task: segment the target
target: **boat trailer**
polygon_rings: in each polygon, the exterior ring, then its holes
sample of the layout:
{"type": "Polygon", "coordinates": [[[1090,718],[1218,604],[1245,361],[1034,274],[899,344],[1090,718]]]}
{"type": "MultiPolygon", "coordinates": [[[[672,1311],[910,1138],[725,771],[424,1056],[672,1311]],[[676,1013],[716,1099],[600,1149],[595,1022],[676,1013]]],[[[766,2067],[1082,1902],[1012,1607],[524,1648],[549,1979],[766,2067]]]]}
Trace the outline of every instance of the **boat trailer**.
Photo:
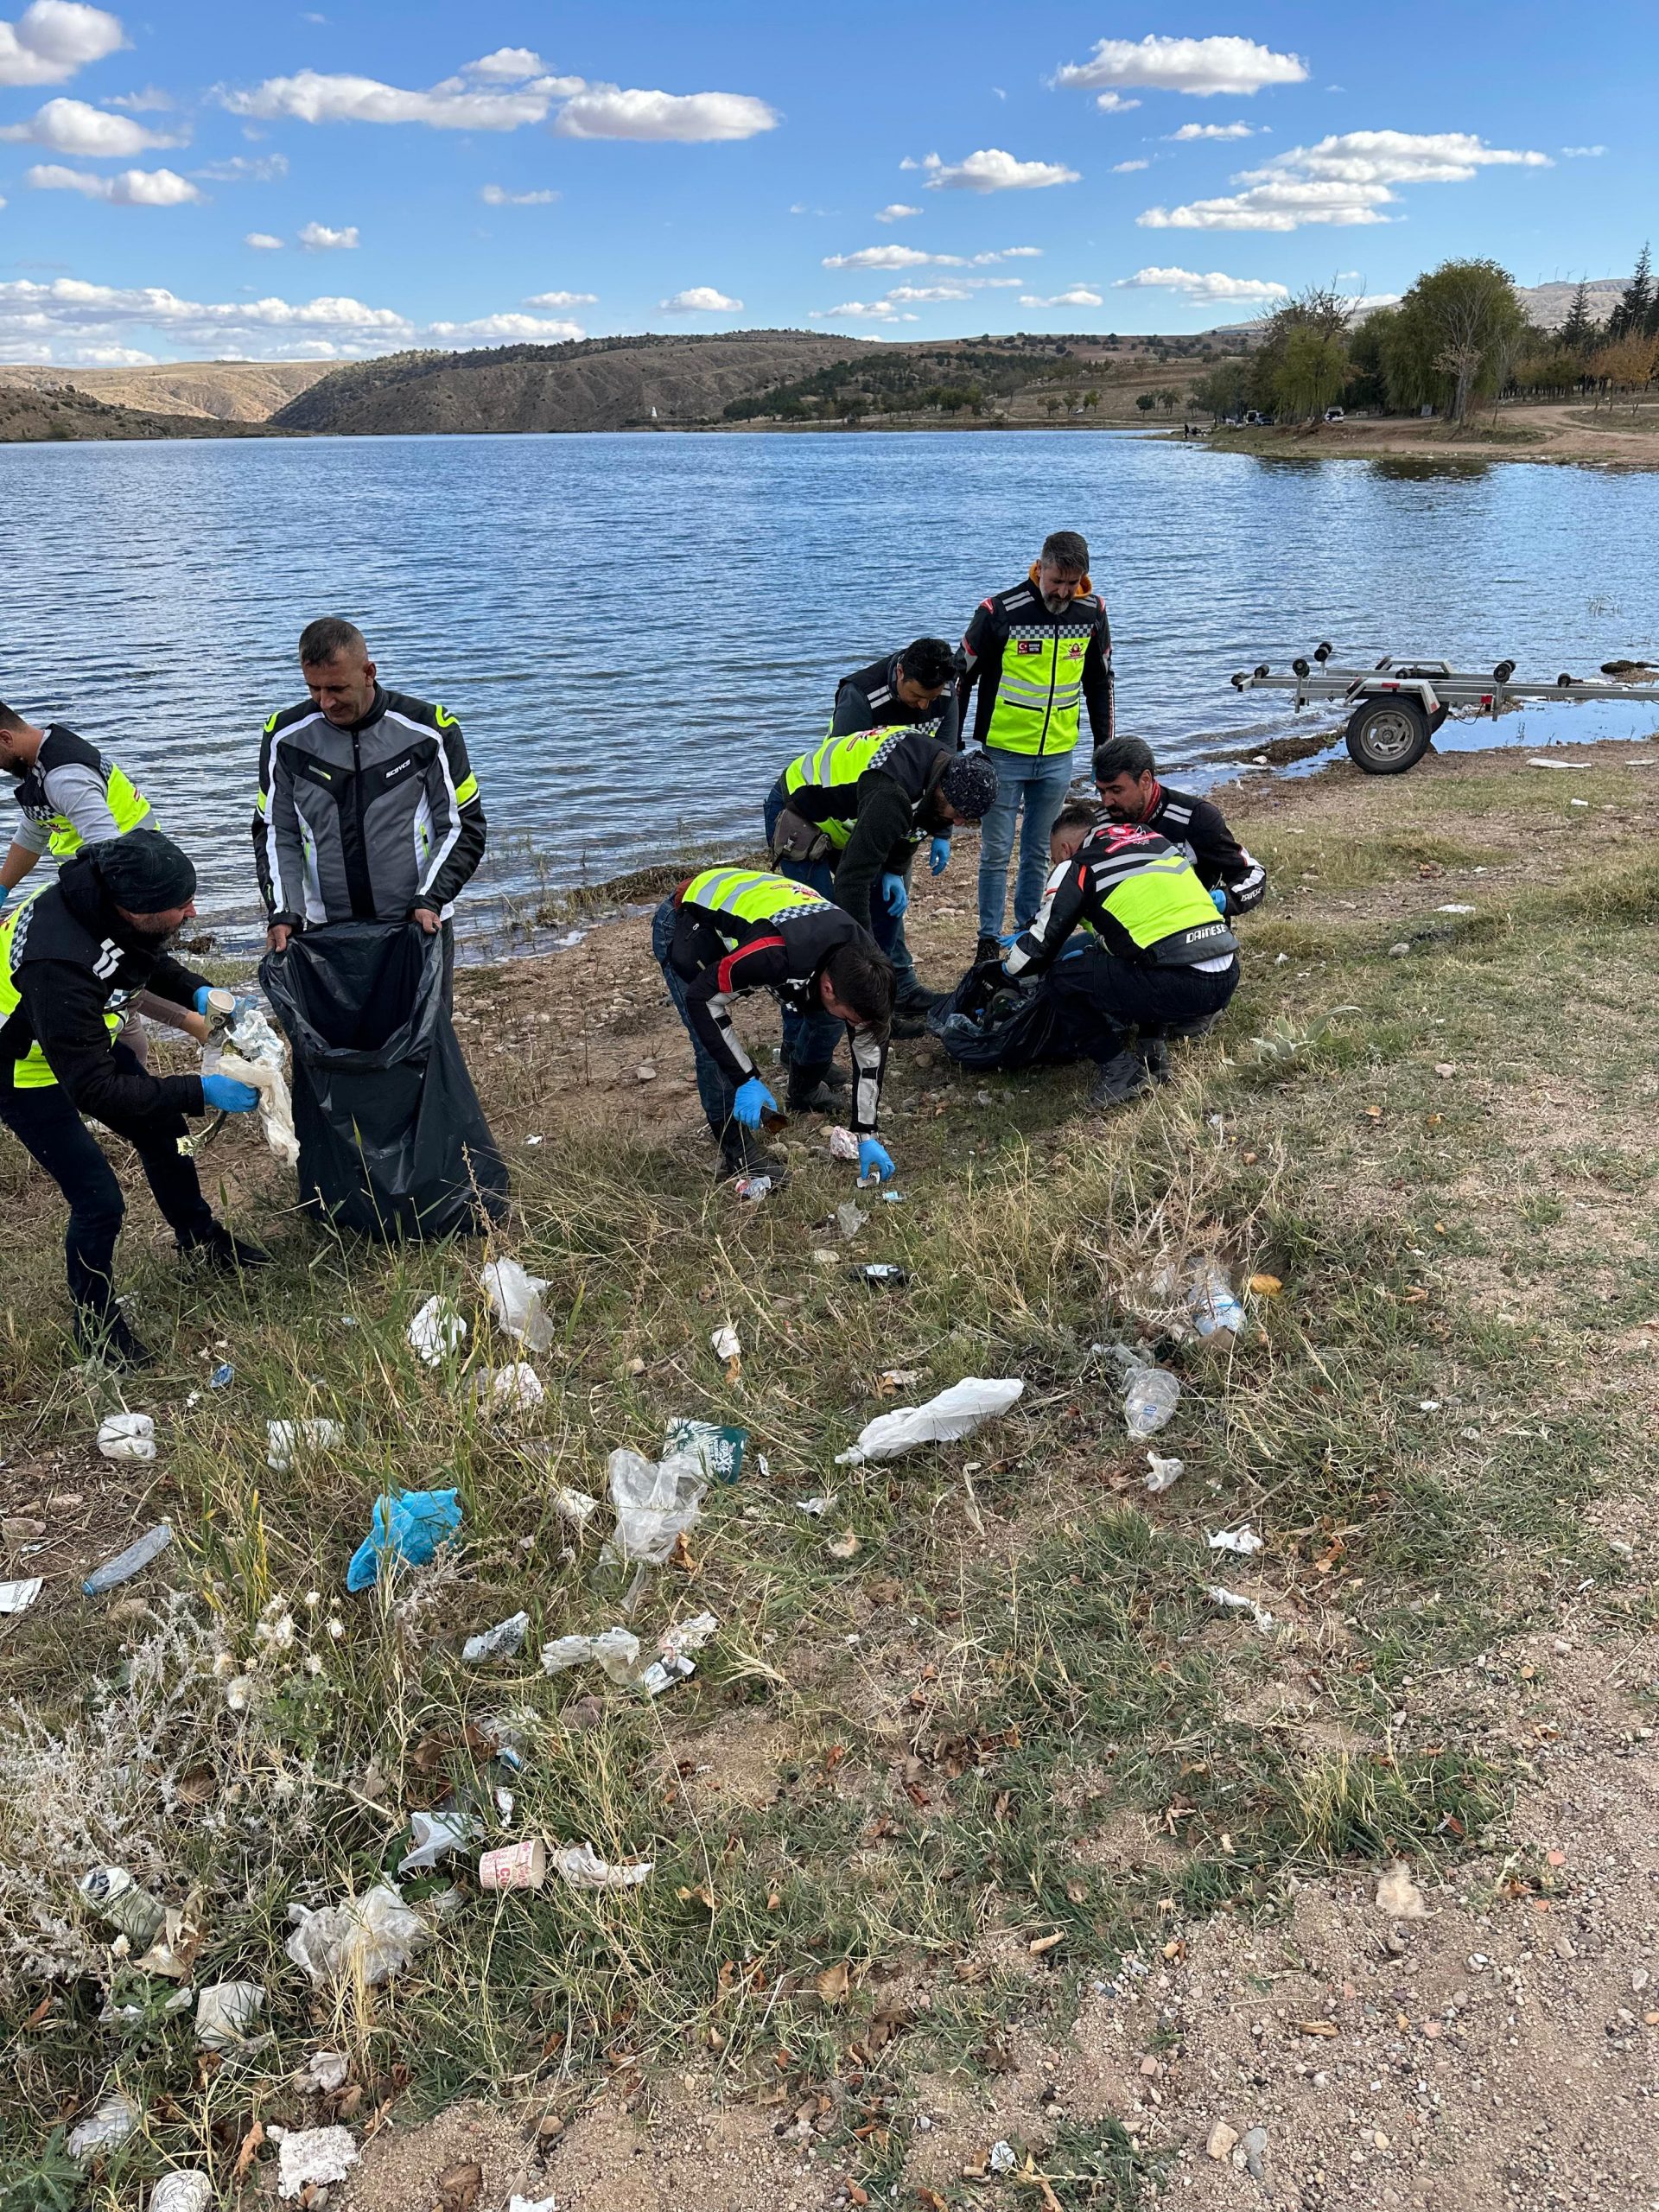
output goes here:
{"type": "Polygon", "coordinates": [[[1260,689],[1293,691],[1296,709],[1316,701],[1342,701],[1352,707],[1345,729],[1346,749],[1363,772],[1376,775],[1402,774],[1415,765],[1427,749],[1433,735],[1454,708],[1495,718],[1501,709],[1524,701],[1659,701],[1659,668],[1631,661],[1606,663],[1599,677],[1581,680],[1564,672],[1551,682],[1516,682],[1514,660],[1501,661],[1489,671],[1464,671],[1440,660],[1397,660],[1386,656],[1367,670],[1334,664],[1331,643],[1322,642],[1310,658],[1296,658],[1286,671],[1275,671],[1265,663],[1230,677],[1239,692],[1260,689]]]}

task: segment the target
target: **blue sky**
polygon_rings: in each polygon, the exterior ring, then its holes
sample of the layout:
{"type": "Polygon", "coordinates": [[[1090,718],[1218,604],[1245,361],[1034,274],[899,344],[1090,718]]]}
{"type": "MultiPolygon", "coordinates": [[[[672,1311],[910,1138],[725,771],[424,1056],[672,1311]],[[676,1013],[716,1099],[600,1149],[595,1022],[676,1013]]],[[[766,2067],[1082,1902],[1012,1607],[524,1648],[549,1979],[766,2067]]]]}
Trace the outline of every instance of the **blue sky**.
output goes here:
{"type": "Polygon", "coordinates": [[[473,345],[642,330],[794,326],[893,339],[1019,330],[1183,331],[1239,321],[1313,278],[1385,296],[1448,254],[1492,254],[1524,283],[1627,273],[1659,207],[1650,84],[1657,40],[1649,0],[1608,0],[1592,20],[1553,6],[1402,3],[1390,10],[1267,4],[1048,10],[959,0],[950,9],[863,0],[809,10],[747,0],[577,10],[509,0],[327,0],[321,9],[187,0],[141,11],[60,0],[0,1],[0,359],[80,364],[198,358],[349,358],[416,345],[473,345]]]}

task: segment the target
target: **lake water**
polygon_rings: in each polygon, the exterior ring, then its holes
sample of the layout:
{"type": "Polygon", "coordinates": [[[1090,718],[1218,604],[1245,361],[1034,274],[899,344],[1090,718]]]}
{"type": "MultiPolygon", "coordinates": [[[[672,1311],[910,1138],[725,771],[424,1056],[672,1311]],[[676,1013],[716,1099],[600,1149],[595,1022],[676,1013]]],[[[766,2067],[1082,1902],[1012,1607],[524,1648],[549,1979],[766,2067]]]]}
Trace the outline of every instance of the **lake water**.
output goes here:
{"type": "MultiPolygon", "coordinates": [[[[340,611],[364,627],[385,683],[446,703],[465,728],[492,829],[491,896],[612,874],[668,855],[687,840],[753,839],[764,794],[783,763],[822,734],[838,676],[924,632],[957,639],[979,597],[1019,581],[1047,529],[1082,528],[1114,623],[1121,728],[1148,737],[1162,761],[1201,780],[1295,724],[1274,694],[1235,694],[1230,671],[1334,641],[1343,659],[1417,652],[1547,677],[1656,648],[1659,474],[1527,465],[1263,461],[1107,433],[501,437],[0,447],[11,551],[4,582],[0,696],[37,720],[65,720],[133,770],[202,873],[201,909],[232,943],[248,943],[256,911],[248,836],[262,721],[300,695],[294,642],[313,615],[340,611]]],[[[1659,709],[1554,707],[1478,728],[1480,743],[1645,734],[1659,709]]]]}

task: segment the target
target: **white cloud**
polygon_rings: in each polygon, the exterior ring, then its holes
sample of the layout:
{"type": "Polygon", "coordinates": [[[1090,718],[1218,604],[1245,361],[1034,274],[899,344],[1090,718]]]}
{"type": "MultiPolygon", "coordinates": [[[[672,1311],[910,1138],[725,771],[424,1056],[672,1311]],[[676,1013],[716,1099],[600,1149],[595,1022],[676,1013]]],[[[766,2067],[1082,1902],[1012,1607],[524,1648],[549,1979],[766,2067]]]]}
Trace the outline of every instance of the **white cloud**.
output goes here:
{"type": "Polygon", "coordinates": [[[1198,39],[1147,35],[1138,42],[1109,39],[1099,41],[1089,61],[1061,67],[1054,81],[1061,87],[1077,89],[1128,86],[1174,92],[1201,97],[1225,94],[1252,96],[1264,86],[1303,82],[1309,73],[1305,61],[1293,54],[1281,54],[1242,36],[1216,36],[1198,39]]]}
{"type": "Polygon", "coordinates": [[[555,189],[543,189],[514,193],[499,185],[492,183],[481,188],[479,196],[483,204],[497,207],[519,207],[549,205],[557,200],[560,195],[555,189]]]}
{"type": "Polygon", "coordinates": [[[862,249],[849,255],[836,255],[825,257],[821,265],[832,269],[900,269],[923,266],[941,259],[954,258],[931,255],[922,250],[894,245],[862,249]]]}
{"type": "Polygon", "coordinates": [[[174,111],[179,104],[173,95],[156,86],[147,86],[133,93],[105,96],[107,105],[130,112],[159,112],[174,111]]]}
{"type": "Polygon", "coordinates": [[[1003,149],[986,149],[976,151],[958,163],[947,166],[937,154],[929,154],[919,164],[909,163],[930,173],[927,189],[969,189],[981,194],[1006,189],[1042,188],[1081,181],[1078,173],[1058,163],[1019,160],[1003,149]]]}
{"type": "Polygon", "coordinates": [[[111,204],[137,207],[166,207],[200,202],[204,197],[195,184],[165,167],[153,171],[130,169],[113,175],[103,176],[56,164],[34,166],[26,174],[26,182],[35,190],[71,190],[111,204]]]}
{"type": "Polygon", "coordinates": [[[1022,294],[1019,303],[1025,307],[1049,308],[1062,305],[1097,308],[1104,304],[1103,295],[1083,286],[1076,286],[1050,298],[1022,294]]]}
{"type": "Polygon", "coordinates": [[[117,346],[86,346],[74,349],[73,359],[77,365],[96,367],[135,367],[156,365],[156,356],[143,350],[117,346]]]}
{"type": "Polygon", "coordinates": [[[596,84],[580,92],[563,106],[553,128],[561,135],[579,138],[697,143],[743,140],[775,128],[782,118],[765,102],[747,95],[715,92],[678,96],[655,90],[632,90],[596,84]]]}
{"type": "Polygon", "coordinates": [[[1255,135],[1255,128],[1242,121],[1223,125],[1191,123],[1182,125],[1174,132],[1166,136],[1166,143],[1182,143],[1209,140],[1223,141],[1245,139],[1255,135]]]}
{"type": "Polygon", "coordinates": [[[289,165],[286,156],[278,152],[258,157],[237,156],[206,165],[192,173],[199,181],[231,183],[264,183],[276,181],[287,175],[289,165]]]}
{"type": "Polygon", "coordinates": [[[552,290],[528,297],[523,304],[531,308],[560,308],[595,304],[598,296],[588,293],[562,290],[552,290]]]}
{"type": "Polygon", "coordinates": [[[917,207],[900,202],[890,203],[875,214],[874,220],[887,224],[919,216],[924,211],[917,207]]]}
{"type": "Polygon", "coordinates": [[[1150,161],[1144,158],[1127,160],[1113,166],[1112,174],[1127,174],[1147,170],[1151,165],[1150,161]]]}
{"type": "Polygon", "coordinates": [[[1195,302],[1257,302],[1289,298],[1288,288],[1276,282],[1234,277],[1219,271],[1200,273],[1177,267],[1147,267],[1123,279],[1116,280],[1113,289],[1156,289],[1177,291],[1195,302]]]}
{"type": "Polygon", "coordinates": [[[864,321],[884,322],[914,321],[919,320],[914,314],[900,311],[889,299],[866,302],[855,300],[843,302],[830,309],[811,311],[810,320],[864,321]]]}
{"type": "Polygon", "coordinates": [[[553,97],[535,82],[515,90],[471,90],[456,79],[428,91],[404,90],[367,77],[303,70],[292,76],[270,79],[250,91],[222,93],[223,105],[232,113],[258,119],[289,118],[314,124],[353,122],[385,124],[420,124],[435,128],[507,131],[545,120],[553,97]]]}
{"type": "Polygon", "coordinates": [[[68,276],[41,283],[25,278],[0,283],[0,347],[27,343],[37,359],[60,345],[121,344],[133,328],[162,333],[178,346],[210,348],[217,355],[245,351],[256,356],[290,358],[297,352],[372,351],[408,345],[417,333],[405,316],[346,297],[324,296],[297,303],[275,297],[227,302],[200,302],[181,298],[162,287],[115,288],[68,276]]]}
{"type": "Polygon", "coordinates": [[[359,228],[355,226],[336,228],[315,221],[307,223],[299,232],[296,241],[305,251],[312,252],[358,249],[360,244],[359,228]]]}
{"type": "Polygon", "coordinates": [[[972,297],[972,289],[965,283],[946,283],[931,286],[899,286],[893,288],[887,296],[890,301],[903,304],[926,302],[967,301],[972,297]]]}
{"type": "Polygon", "coordinates": [[[576,340],[587,335],[582,325],[571,321],[546,319],[509,311],[461,322],[441,321],[427,326],[430,335],[448,339],[526,340],[553,342],[576,340]]]}
{"type": "Polygon", "coordinates": [[[550,74],[550,66],[532,49],[505,47],[464,66],[461,74],[468,77],[514,84],[550,74]]]}
{"type": "Polygon", "coordinates": [[[253,232],[245,235],[243,244],[251,248],[260,251],[278,251],[283,249],[284,241],[279,237],[267,232],[253,232]]]}
{"type": "Polygon", "coordinates": [[[56,152],[81,157],[121,157],[175,144],[177,140],[148,131],[137,124],[73,98],[59,97],[46,102],[30,120],[0,129],[0,139],[29,143],[56,152]]]}
{"type": "Polygon", "coordinates": [[[1608,149],[1605,144],[1565,147],[1560,149],[1564,157],[1572,159],[1588,158],[1596,158],[1605,156],[1608,149]]]}
{"type": "Polygon", "coordinates": [[[127,43],[119,20],[107,11],[72,0],[33,0],[16,22],[0,22],[0,86],[29,87],[66,81],[81,68],[120,50],[127,43]]]}
{"type": "Polygon", "coordinates": [[[659,306],[664,311],[675,314],[726,313],[741,311],[743,306],[741,300],[728,296],[709,285],[690,288],[660,302],[659,306]]]}
{"type": "Polygon", "coordinates": [[[1485,166],[1549,167],[1542,153],[1491,148],[1471,133],[1416,134],[1384,130],[1352,132],[1327,137],[1313,146],[1293,148],[1259,168],[1243,172],[1232,181],[1246,188],[1235,194],[1200,200],[1171,209],[1154,207],[1137,219],[1144,227],[1288,232],[1313,224],[1349,226],[1380,224],[1394,219],[1381,210],[1397,203],[1396,185],[1466,181],[1485,166]]]}
{"type": "Polygon", "coordinates": [[[1094,105],[1103,113],[1123,113],[1141,108],[1141,102],[1137,99],[1126,99],[1116,91],[1100,92],[1094,105]]]}

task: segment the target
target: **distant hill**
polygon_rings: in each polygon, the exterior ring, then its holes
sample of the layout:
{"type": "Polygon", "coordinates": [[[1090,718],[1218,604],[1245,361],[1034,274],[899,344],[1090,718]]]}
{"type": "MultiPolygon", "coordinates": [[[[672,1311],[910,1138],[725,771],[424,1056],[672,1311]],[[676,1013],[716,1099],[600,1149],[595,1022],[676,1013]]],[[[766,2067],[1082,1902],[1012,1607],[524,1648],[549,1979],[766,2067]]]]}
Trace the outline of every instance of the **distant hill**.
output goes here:
{"type": "Polygon", "coordinates": [[[333,363],[217,361],[171,363],[126,368],[67,368],[42,365],[0,365],[0,385],[54,391],[67,385],[111,405],[212,421],[262,423],[332,369],[333,363]]]}
{"type": "Polygon", "coordinates": [[[430,352],[395,355],[336,369],[280,410],[270,420],[280,429],[335,434],[596,431],[647,426],[654,417],[664,428],[701,425],[718,419],[728,400],[803,375],[873,348],[868,341],[786,331],[756,331],[707,336],[644,336],[454,353],[430,352]]]}
{"type": "Polygon", "coordinates": [[[264,423],[226,421],[209,416],[188,416],[112,405],[68,385],[37,390],[23,385],[0,384],[0,442],[150,441],[209,437],[271,435],[264,423]]]}
{"type": "MultiPolygon", "coordinates": [[[[1546,330],[1557,330],[1567,321],[1578,288],[1576,283],[1552,283],[1529,288],[1517,288],[1517,294],[1532,322],[1546,330]]],[[[1586,286],[1587,312],[1592,321],[1605,322],[1630,280],[1629,277],[1588,280],[1586,286]]]]}

